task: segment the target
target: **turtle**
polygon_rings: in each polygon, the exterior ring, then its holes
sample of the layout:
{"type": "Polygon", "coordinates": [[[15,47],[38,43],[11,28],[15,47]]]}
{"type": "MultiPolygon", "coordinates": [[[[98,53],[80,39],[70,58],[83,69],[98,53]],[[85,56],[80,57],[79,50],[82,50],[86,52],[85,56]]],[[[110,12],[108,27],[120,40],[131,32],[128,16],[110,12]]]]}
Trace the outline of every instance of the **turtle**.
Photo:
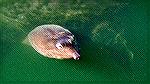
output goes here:
{"type": "Polygon", "coordinates": [[[27,38],[32,47],[39,53],[44,56],[49,58],[62,59],[72,59],[72,58],[76,60],[79,60],[80,56],[79,52],[78,51],[75,47],[74,45],[75,39],[74,35],[67,29],[64,28],[58,25],[51,24],[48,24],[44,25],[38,26],[35,28],[30,32],[28,34],[27,38]]]}

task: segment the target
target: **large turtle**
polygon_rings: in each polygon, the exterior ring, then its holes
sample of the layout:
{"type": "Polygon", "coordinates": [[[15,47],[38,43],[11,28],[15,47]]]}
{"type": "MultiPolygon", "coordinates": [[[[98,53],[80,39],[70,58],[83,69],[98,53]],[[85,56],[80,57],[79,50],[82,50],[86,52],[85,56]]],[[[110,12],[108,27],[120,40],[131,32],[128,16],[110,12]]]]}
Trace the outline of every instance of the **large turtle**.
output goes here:
{"type": "Polygon", "coordinates": [[[36,51],[44,56],[51,58],[62,59],[66,59],[75,58],[73,59],[78,60],[80,56],[76,49],[75,48],[73,43],[74,39],[74,35],[68,30],[60,26],[51,24],[52,25],[42,25],[37,27],[31,31],[28,35],[28,39],[31,45],[36,51]]]}

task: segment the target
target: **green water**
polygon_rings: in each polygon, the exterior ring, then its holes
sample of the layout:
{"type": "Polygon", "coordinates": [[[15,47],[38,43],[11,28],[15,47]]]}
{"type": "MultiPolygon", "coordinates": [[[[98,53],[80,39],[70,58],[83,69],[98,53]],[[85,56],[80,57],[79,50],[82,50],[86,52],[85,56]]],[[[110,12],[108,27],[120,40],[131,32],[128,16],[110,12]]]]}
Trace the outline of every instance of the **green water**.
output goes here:
{"type": "Polygon", "coordinates": [[[60,0],[52,1],[44,0],[46,1],[38,0],[21,0],[19,1],[15,0],[13,1],[5,0],[0,1],[1,6],[0,7],[1,10],[0,15],[0,44],[1,51],[0,68],[0,81],[10,81],[14,82],[21,81],[130,81],[146,81],[148,77],[147,57],[149,54],[147,50],[149,45],[148,44],[148,22],[147,9],[144,3],[140,2],[121,1],[107,0],[103,0],[98,2],[95,0],[86,1],[78,0],[66,1],[60,0]],[[70,30],[75,36],[80,47],[81,59],[77,61],[72,59],[70,60],[60,60],[47,58],[41,55],[35,51],[32,47],[28,45],[23,43],[24,40],[29,32],[36,27],[44,24],[56,24],[70,30]]]}

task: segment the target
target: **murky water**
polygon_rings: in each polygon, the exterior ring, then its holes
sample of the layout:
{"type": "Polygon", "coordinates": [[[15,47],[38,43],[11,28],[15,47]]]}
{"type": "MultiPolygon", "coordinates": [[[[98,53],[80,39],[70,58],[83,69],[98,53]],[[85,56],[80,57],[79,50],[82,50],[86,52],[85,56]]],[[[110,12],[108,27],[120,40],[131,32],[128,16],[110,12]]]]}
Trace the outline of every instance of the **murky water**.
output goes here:
{"type": "Polygon", "coordinates": [[[13,2],[10,5],[8,0],[1,2],[1,6],[0,21],[0,34],[1,38],[0,43],[1,43],[0,78],[1,81],[73,81],[105,81],[110,80],[117,81],[138,80],[138,81],[147,79],[147,73],[148,69],[147,64],[147,56],[146,52],[149,45],[147,47],[147,32],[148,24],[146,24],[147,18],[146,14],[146,10],[142,4],[140,5],[136,3],[129,2],[125,2],[109,1],[105,0],[97,3],[93,0],[87,2],[83,2],[79,0],[76,2],[71,1],[63,3],[59,2],[40,2],[32,0],[20,1],[13,2]],[[24,44],[23,42],[29,32],[36,27],[44,24],[55,24],[60,25],[65,28],[71,31],[75,36],[78,43],[80,47],[81,52],[81,59],[77,61],[75,60],[64,60],[50,59],[43,56],[38,53],[29,45],[24,44]]]}

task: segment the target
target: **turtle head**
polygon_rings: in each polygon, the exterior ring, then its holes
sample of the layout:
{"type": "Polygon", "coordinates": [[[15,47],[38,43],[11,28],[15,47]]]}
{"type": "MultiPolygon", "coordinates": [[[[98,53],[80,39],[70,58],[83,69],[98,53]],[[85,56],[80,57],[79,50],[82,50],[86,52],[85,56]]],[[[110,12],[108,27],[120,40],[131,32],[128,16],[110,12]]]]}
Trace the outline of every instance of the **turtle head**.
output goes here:
{"type": "Polygon", "coordinates": [[[76,49],[74,44],[73,41],[73,37],[61,37],[63,38],[59,38],[57,41],[55,47],[56,45],[56,48],[66,54],[67,55],[63,55],[65,56],[68,58],[74,58],[75,60],[79,60],[80,56],[80,55],[76,49]],[[68,56],[69,57],[67,57],[67,56],[68,56]]]}

